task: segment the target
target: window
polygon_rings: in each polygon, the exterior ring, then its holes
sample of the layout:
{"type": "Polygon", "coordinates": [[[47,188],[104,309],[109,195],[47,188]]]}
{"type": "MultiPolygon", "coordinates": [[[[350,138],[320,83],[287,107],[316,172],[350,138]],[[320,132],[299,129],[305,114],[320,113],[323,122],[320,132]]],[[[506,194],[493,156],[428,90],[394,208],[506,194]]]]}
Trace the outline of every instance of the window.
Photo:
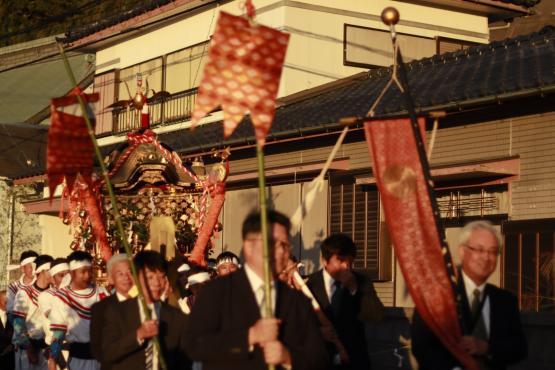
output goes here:
{"type": "Polygon", "coordinates": [[[475,217],[498,216],[507,215],[509,210],[509,199],[508,188],[506,184],[495,186],[489,186],[451,189],[447,190],[436,190],[436,197],[441,216],[442,218],[450,220],[466,217],[475,217]]]}
{"type": "Polygon", "coordinates": [[[119,100],[131,99],[135,94],[137,90],[137,74],[141,73],[142,79],[142,87],[146,88],[148,82],[148,88],[157,91],[162,91],[162,76],[163,78],[162,58],[160,57],[120,70],[119,74],[118,95],[119,100]],[[127,86],[130,88],[128,93],[127,86]]]}
{"type": "Polygon", "coordinates": [[[336,233],[344,233],[352,237],[358,247],[356,257],[354,261],[354,268],[358,270],[364,270],[371,278],[385,280],[390,278],[387,273],[390,260],[380,248],[379,232],[380,226],[380,211],[378,191],[376,187],[355,185],[354,176],[342,176],[338,178],[330,178],[329,197],[329,234],[336,233]]]}
{"type": "Polygon", "coordinates": [[[113,131],[112,130],[112,114],[111,109],[107,109],[105,108],[116,101],[115,96],[116,78],[117,74],[116,71],[108,71],[108,72],[95,76],[94,81],[94,92],[98,92],[100,95],[100,99],[97,105],[96,112],[96,119],[95,134],[99,135],[113,131]]]}
{"type": "Polygon", "coordinates": [[[468,48],[478,44],[472,42],[454,39],[442,37],[436,37],[436,54],[440,54],[462,50],[468,49],[468,48]]]}
{"type": "MultiPolygon", "coordinates": [[[[344,29],[344,65],[368,68],[391,65],[392,57],[392,45],[390,33],[389,31],[367,28],[353,25],[345,24],[344,29]]],[[[405,62],[432,56],[436,53],[436,39],[397,33],[398,41],[400,47],[403,53],[403,58],[405,62]]]]}
{"type": "Polygon", "coordinates": [[[172,94],[197,87],[201,81],[203,69],[206,62],[208,51],[208,41],[204,43],[185,49],[167,55],[166,62],[166,83],[165,90],[172,94]]]}
{"type": "Polygon", "coordinates": [[[539,220],[507,221],[503,224],[502,229],[505,240],[503,252],[503,286],[517,295],[519,300],[519,306],[522,311],[547,312],[555,313],[555,219],[541,219],[539,220]]]}

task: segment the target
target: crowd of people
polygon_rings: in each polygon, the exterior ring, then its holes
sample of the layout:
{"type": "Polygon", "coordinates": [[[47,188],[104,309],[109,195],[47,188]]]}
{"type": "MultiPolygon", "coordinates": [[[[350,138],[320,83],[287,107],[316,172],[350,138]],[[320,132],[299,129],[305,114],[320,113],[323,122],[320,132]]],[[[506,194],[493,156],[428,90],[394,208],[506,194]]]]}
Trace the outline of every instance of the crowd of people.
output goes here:
{"type": "MultiPolygon", "coordinates": [[[[94,370],[99,369],[146,370],[163,369],[265,369],[269,363],[283,369],[370,369],[370,362],[364,322],[381,320],[385,311],[369,278],[352,270],[357,245],[345,234],[332,234],[321,243],[322,270],[301,278],[291,251],[289,218],[276,211],[268,211],[271,281],[270,288],[271,316],[267,313],[260,214],[255,212],[246,217],[242,229],[242,264],[234,253],[224,252],[207,268],[184,263],[177,267],[176,284],[170,282],[167,263],[159,252],[145,250],[136,254],[133,259],[145,305],[141,304],[138,288],[133,282],[130,262],[126,254],[115,254],[106,264],[108,284],[105,288],[94,283],[92,255],[82,251],[74,251],[65,259],[25,251],[20,258],[21,278],[11,283],[6,291],[0,292],[0,364],[5,370],[49,369],[94,370]]],[[[478,358],[484,369],[502,369],[507,364],[520,360],[526,354],[526,344],[520,325],[516,303],[509,293],[485,283],[495,268],[500,241],[491,225],[479,222],[462,231],[465,239],[461,244],[462,277],[460,282],[469,294],[467,301],[469,309],[479,297],[481,309],[468,311],[471,330],[460,345],[478,358]],[[494,313],[511,321],[510,326],[491,318],[494,313]],[[481,315],[486,319],[485,330],[479,326],[481,315]]],[[[456,369],[458,364],[416,314],[413,326],[414,352],[423,369],[456,369]],[[441,354],[439,363],[433,359],[434,354],[441,354]]]]}

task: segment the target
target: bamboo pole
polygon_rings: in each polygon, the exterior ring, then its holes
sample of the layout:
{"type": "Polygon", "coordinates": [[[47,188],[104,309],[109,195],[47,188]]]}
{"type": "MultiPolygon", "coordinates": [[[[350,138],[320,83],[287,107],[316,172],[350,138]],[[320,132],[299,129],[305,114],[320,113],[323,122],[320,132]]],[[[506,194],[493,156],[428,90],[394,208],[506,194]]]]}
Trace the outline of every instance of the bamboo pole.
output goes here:
{"type": "MultiPolygon", "coordinates": [[[[269,318],[273,317],[272,306],[271,285],[272,277],[269,252],[270,251],[269,244],[269,236],[267,220],[267,208],[265,184],[264,161],[264,153],[261,144],[257,142],[258,181],[259,189],[259,202],[261,222],[261,230],[263,246],[263,262],[264,278],[265,298],[264,317],[269,318]]],[[[275,365],[268,364],[268,370],[275,370],[275,365]]]]}
{"type": "MultiPolygon", "coordinates": [[[[112,207],[114,211],[114,216],[117,228],[119,232],[121,242],[124,247],[130,266],[134,283],[138,289],[138,299],[145,315],[145,320],[151,320],[151,315],[145,300],[135,264],[133,262],[133,255],[126,238],[118,207],[111,182],[98,145],[92,124],[89,117],[85,103],[81,95],[77,94],[77,99],[87,126],[88,132],[95,150],[95,154],[100,165],[102,174],[108,191],[112,207]]],[[[73,87],[77,87],[77,83],[74,75],[65,53],[64,47],[58,42],[58,48],[64,64],[67,74],[73,87]]],[[[167,368],[161,349],[158,336],[152,338],[155,347],[158,353],[159,364],[161,370],[166,370],[167,368]]]]}

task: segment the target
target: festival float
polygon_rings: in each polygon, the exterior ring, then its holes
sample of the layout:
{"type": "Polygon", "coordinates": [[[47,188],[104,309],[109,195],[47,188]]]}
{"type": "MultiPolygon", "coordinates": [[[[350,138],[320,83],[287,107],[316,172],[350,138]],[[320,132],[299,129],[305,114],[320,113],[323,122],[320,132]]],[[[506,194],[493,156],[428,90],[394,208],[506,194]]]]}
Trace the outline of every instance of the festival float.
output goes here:
{"type": "MultiPolygon", "coordinates": [[[[228,170],[227,162],[229,151],[214,152],[214,157],[221,159],[207,169],[200,158],[184,163],[176,152],[157,139],[157,135],[149,129],[148,110],[144,110],[148,100],[146,96],[148,89],[141,89],[141,75],[137,79],[137,92],[128,107],[141,115],[142,128],[128,134],[125,141],[104,158],[104,162],[117,204],[119,215],[114,212],[105,179],[83,168],[91,168],[82,151],[90,152],[90,138],[78,129],[72,132],[60,128],[59,123],[68,124],[68,114],[62,112],[75,100],[54,101],[53,121],[48,144],[72,141],[76,150],[71,159],[66,156],[59,146],[49,145],[49,161],[58,165],[49,167],[51,189],[60,180],[55,171],[65,171],[65,178],[63,182],[62,203],[67,205],[68,213],[59,212],[63,222],[70,226],[73,237],[71,250],[84,250],[94,255],[96,268],[101,273],[108,258],[123,249],[120,238],[125,238],[134,254],[144,249],[158,250],[168,260],[188,258],[195,264],[204,265],[212,246],[212,236],[222,229],[217,220],[223,204],[225,189],[224,184],[228,170]],[[67,176],[68,168],[61,169],[58,157],[64,155],[63,163],[78,175],[67,176]],[[120,217],[125,233],[121,236],[116,224],[116,217],[120,217]]],[[[95,97],[91,96],[91,102],[96,101],[95,97]]]]}

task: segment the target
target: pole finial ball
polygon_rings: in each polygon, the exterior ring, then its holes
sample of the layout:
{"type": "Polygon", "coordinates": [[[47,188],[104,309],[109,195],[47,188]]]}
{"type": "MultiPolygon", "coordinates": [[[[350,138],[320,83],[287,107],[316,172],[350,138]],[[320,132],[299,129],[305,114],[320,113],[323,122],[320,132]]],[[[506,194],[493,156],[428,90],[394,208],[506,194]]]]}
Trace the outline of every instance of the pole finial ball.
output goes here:
{"type": "Polygon", "coordinates": [[[383,10],[381,14],[381,18],[384,24],[391,26],[392,25],[396,25],[398,22],[400,17],[399,13],[397,9],[393,7],[388,7],[383,10]]]}

